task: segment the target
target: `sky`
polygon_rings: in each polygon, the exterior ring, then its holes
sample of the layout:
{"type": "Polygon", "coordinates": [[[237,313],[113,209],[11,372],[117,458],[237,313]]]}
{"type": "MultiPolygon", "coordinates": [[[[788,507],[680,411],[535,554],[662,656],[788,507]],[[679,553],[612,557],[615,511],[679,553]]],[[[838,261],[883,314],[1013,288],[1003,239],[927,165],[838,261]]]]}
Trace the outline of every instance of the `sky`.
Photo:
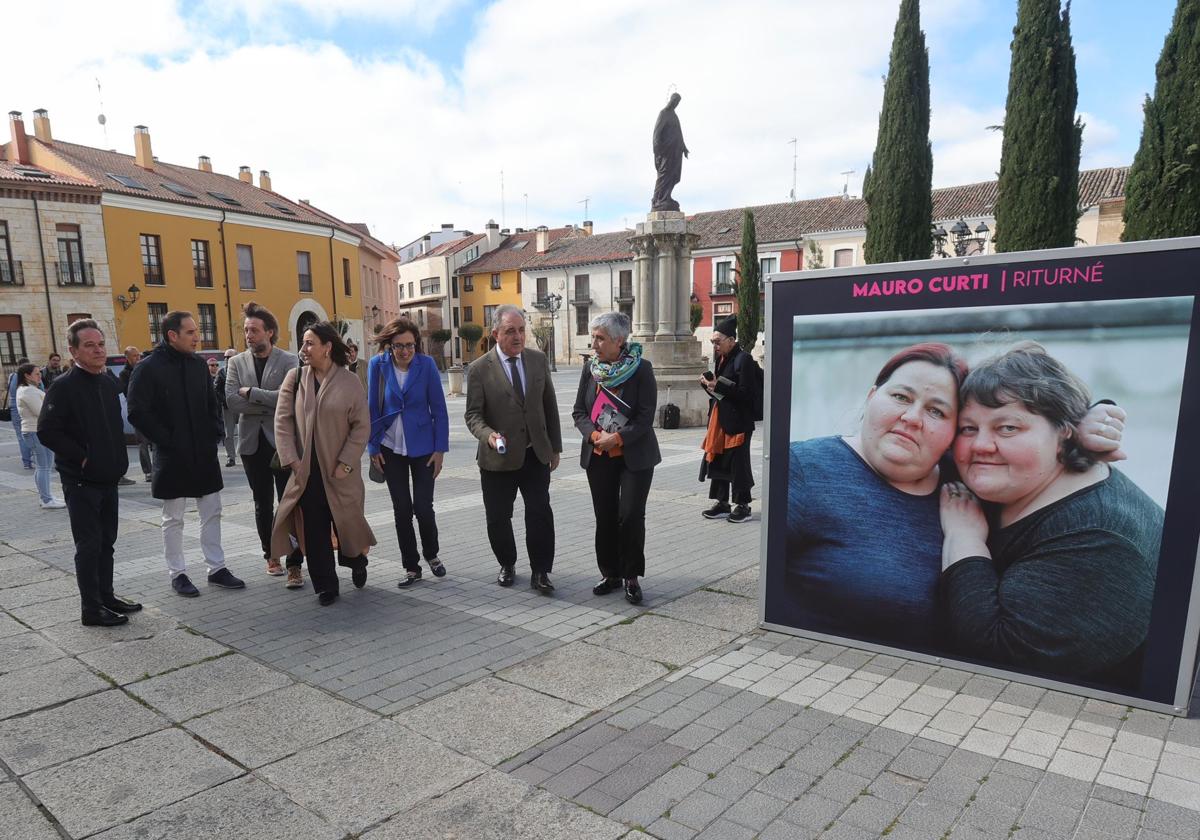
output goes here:
{"type": "MultiPolygon", "coordinates": [[[[446,223],[479,232],[491,218],[505,227],[559,226],[593,219],[596,232],[622,229],[644,218],[655,179],[649,141],[655,118],[673,90],[683,96],[678,112],[690,154],[674,195],[686,213],[787,201],[794,185],[798,199],[861,191],[861,176],[871,159],[898,0],[655,0],[578,4],[536,0],[219,0],[20,3],[5,11],[5,48],[0,54],[0,109],[24,111],[29,126],[34,108],[48,109],[55,137],[133,154],[133,125],[148,125],[156,157],[194,167],[199,155],[210,155],[215,170],[235,177],[240,165],[271,171],[274,189],[292,199],[307,199],[349,222],[366,222],[381,240],[401,246],[446,223]]],[[[1016,0],[967,3],[923,0],[921,10],[931,64],[931,127],[935,187],[993,179],[998,168],[1003,117],[1016,0]]],[[[1174,14],[1175,0],[1075,0],[1071,13],[1084,130],[1082,168],[1129,164],[1140,140],[1143,98],[1154,90],[1154,68],[1174,14]]]]}

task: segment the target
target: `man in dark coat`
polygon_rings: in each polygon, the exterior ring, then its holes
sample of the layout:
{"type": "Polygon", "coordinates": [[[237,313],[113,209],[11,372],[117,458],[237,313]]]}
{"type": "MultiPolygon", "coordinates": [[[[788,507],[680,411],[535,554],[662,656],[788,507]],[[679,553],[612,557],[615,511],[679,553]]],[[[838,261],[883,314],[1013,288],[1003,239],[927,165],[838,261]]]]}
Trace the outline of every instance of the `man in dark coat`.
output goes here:
{"type": "Polygon", "coordinates": [[[165,554],[175,592],[188,598],[200,595],[187,576],[182,543],[183,520],[186,498],[196,498],[201,524],[200,540],[210,584],[224,588],[244,588],[244,583],[226,570],[220,529],[222,476],[217,449],[224,435],[220,409],[205,362],[195,353],[199,346],[199,329],[190,312],[172,311],[162,321],[163,341],[137,365],[131,376],[127,396],[130,423],[154,445],[152,496],[163,501],[162,523],[165,554]]]}
{"type": "Polygon", "coordinates": [[[671,196],[672,188],[680,181],[682,160],[689,153],[683,139],[680,123],[675,110],[681,99],[679,93],[673,93],[666,107],[661,110],[654,128],[652,144],[657,177],[652,200],[651,211],[679,211],[679,204],[671,196]]]}
{"type": "Polygon", "coordinates": [[[47,394],[38,421],[37,431],[40,442],[55,453],[55,465],[60,474],[75,546],[75,569],[82,607],[82,624],[90,626],[112,626],[128,622],[126,614],[140,610],[142,605],[116,597],[113,587],[114,547],[118,531],[118,482],[128,467],[117,381],[106,370],[105,336],[93,319],[80,319],[69,325],[66,342],[76,363],[68,373],[60,374],[47,394]]]}
{"type": "Polygon", "coordinates": [[[705,456],[701,467],[700,480],[710,479],[710,497],[715,504],[703,512],[703,517],[711,519],[725,518],[732,523],[746,522],[750,517],[751,489],[754,485],[750,456],[750,443],[755,426],[754,415],[755,400],[762,396],[756,393],[761,387],[757,364],[750,355],[739,347],[736,338],[737,316],[729,316],[716,324],[711,341],[716,352],[716,370],[701,377],[700,383],[710,395],[708,431],[704,442],[705,456]],[[730,507],[731,489],[734,508],[730,507]]]}

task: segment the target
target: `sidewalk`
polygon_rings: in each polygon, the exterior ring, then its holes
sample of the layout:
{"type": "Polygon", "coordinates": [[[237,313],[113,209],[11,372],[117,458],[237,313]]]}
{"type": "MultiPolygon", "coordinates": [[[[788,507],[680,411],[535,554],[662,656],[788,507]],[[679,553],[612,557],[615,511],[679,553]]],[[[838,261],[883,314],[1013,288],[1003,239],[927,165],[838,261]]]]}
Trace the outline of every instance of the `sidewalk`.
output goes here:
{"type": "MultiPolygon", "coordinates": [[[[513,589],[496,587],[470,437],[461,424],[463,399],[451,399],[452,449],[436,491],[446,576],[399,591],[400,566],[387,492],[368,486],[368,516],[379,539],[363,591],[344,578],[341,601],[321,609],[310,588],[290,592],[261,568],[248,489],[240,468],[225,469],[224,543],[230,570],[247,580],[247,589],[184,599],[172,594],[161,553],[158,507],[145,484],[122,488],[117,591],[147,604],[124,628],[80,627],[66,511],[42,511],[7,425],[0,437],[0,838],[196,838],[438,838],[697,838],[953,840],[980,838],[1200,838],[1200,701],[1185,720],[757,629],[758,519],[743,525],[704,521],[707,488],[697,482],[699,430],[659,432],[665,462],[656,471],[648,518],[646,602],[636,609],[614,594],[596,599],[590,499],[568,418],[563,437],[572,442],[553,481],[557,546],[553,599],[531,592],[523,559],[513,589]]],[[[203,579],[195,514],[190,510],[185,539],[193,579],[203,579]]],[[[555,376],[561,409],[568,414],[579,372],[555,376]]]]}

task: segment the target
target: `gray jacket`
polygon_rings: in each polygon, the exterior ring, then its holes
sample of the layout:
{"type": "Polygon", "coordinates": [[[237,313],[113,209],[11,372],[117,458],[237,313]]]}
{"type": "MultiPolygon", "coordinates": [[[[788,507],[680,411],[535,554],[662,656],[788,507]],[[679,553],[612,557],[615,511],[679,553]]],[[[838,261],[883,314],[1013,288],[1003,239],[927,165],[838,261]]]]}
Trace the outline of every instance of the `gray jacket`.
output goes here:
{"type": "Polygon", "coordinates": [[[263,375],[261,385],[257,380],[252,353],[247,350],[227,360],[225,392],[229,410],[238,413],[239,451],[246,454],[253,454],[257,449],[260,429],[264,434],[271,446],[275,447],[274,416],[280,388],[287,373],[298,366],[298,356],[276,346],[272,348],[263,375]],[[241,388],[248,386],[250,390],[247,397],[242,397],[239,392],[241,388]]]}

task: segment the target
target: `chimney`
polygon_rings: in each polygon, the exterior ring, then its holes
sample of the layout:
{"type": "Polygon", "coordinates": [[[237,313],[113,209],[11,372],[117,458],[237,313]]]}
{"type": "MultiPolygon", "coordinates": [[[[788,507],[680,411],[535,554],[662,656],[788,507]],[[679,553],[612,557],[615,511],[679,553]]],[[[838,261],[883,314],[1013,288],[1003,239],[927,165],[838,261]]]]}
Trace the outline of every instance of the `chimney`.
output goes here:
{"type": "Polygon", "coordinates": [[[206,155],[200,155],[198,163],[198,169],[201,171],[211,173],[213,169],[210,157],[206,155]]]}
{"type": "Polygon", "coordinates": [[[250,167],[244,165],[239,167],[238,178],[241,181],[248,184],[253,184],[253,178],[250,167]]]}
{"type": "Polygon", "coordinates": [[[269,171],[265,170],[260,170],[259,177],[259,188],[266,191],[273,191],[271,179],[269,171]]]}
{"type": "Polygon", "coordinates": [[[520,227],[516,227],[514,232],[516,233],[514,234],[521,234],[526,232],[524,228],[520,227]]]}
{"type": "Polygon", "coordinates": [[[34,128],[36,138],[43,143],[48,144],[52,144],[53,140],[51,130],[51,126],[47,110],[43,109],[38,109],[34,111],[34,128]]]}
{"type": "Polygon", "coordinates": [[[147,170],[154,170],[154,162],[151,147],[151,140],[148,128],[143,125],[138,125],[134,127],[135,134],[134,138],[135,144],[135,163],[140,167],[147,170]]]}
{"type": "Polygon", "coordinates": [[[591,236],[593,232],[593,222],[589,220],[586,220],[582,223],[582,227],[585,235],[591,236]]]}
{"type": "Polygon", "coordinates": [[[18,111],[9,111],[10,127],[14,157],[13,162],[19,164],[31,164],[28,141],[22,117],[22,113],[18,111]]]}
{"type": "Polygon", "coordinates": [[[548,248],[548,231],[547,227],[543,225],[538,227],[536,230],[536,249],[537,253],[541,254],[546,252],[548,248]]]}
{"type": "Polygon", "coordinates": [[[455,229],[453,223],[444,223],[440,226],[443,231],[455,229]]]}
{"type": "Polygon", "coordinates": [[[499,225],[492,219],[485,226],[485,233],[488,251],[496,250],[500,243],[500,238],[499,225]]]}
{"type": "Polygon", "coordinates": [[[430,249],[431,243],[431,235],[427,234],[423,236],[420,245],[420,253],[423,254],[427,253],[430,249]]]}

